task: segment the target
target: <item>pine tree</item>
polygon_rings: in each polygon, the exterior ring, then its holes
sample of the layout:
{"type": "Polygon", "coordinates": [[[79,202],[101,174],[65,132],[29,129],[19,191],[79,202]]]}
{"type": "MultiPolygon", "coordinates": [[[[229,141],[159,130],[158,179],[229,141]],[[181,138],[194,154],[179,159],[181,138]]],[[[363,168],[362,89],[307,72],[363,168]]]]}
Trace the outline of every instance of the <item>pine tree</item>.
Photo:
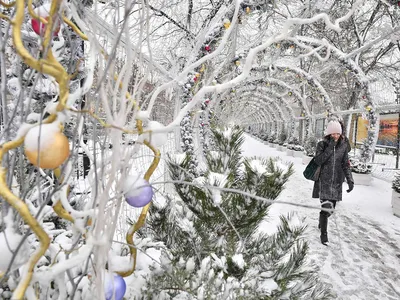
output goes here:
{"type": "Polygon", "coordinates": [[[392,187],[396,192],[400,193],[400,173],[398,172],[396,172],[394,178],[394,180],[392,182],[392,187]]]}
{"type": "Polygon", "coordinates": [[[310,156],[314,156],[316,152],[316,148],[318,141],[319,140],[315,137],[313,136],[309,136],[311,137],[307,138],[305,143],[304,148],[306,155],[312,157],[310,156]]]}
{"type": "Polygon", "coordinates": [[[142,291],[145,299],[328,299],[330,294],[317,283],[315,270],[306,265],[307,243],[301,239],[305,226],[292,225],[292,216],[282,216],[274,234],[261,233],[258,229],[267,215],[271,201],[253,199],[252,195],[272,200],[277,198],[293,171],[292,166],[283,163],[277,159],[243,158],[240,149],[244,139],[242,130],[235,128],[227,128],[223,130],[212,130],[217,151],[210,151],[207,156],[207,168],[201,172],[205,176],[194,179],[189,171],[190,157],[171,159],[169,165],[171,177],[175,182],[176,196],[168,196],[164,204],[156,203],[152,206],[146,233],[156,241],[166,245],[161,250],[161,265],[154,265],[152,274],[147,277],[147,283],[142,291]],[[223,188],[231,190],[222,192],[223,188]],[[242,193],[232,192],[233,189],[242,193]]]}

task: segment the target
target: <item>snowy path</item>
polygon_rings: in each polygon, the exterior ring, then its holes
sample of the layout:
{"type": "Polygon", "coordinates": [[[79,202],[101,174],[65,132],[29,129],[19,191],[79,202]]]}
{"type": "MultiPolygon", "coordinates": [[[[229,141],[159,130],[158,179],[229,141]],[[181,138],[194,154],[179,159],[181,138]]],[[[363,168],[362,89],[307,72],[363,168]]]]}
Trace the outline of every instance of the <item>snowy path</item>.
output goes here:
{"type": "MultiPolygon", "coordinates": [[[[348,194],[344,191],[343,201],[339,203],[336,212],[329,220],[328,231],[330,242],[330,247],[322,246],[319,241],[318,218],[319,211],[312,209],[281,204],[274,204],[271,209],[269,219],[272,223],[280,214],[286,214],[293,211],[308,224],[306,235],[310,248],[309,260],[320,267],[320,277],[324,282],[332,287],[332,291],[336,294],[335,299],[344,300],[366,300],[381,299],[396,300],[400,299],[400,219],[392,215],[390,203],[391,197],[391,188],[390,183],[374,178],[373,186],[356,186],[352,193],[348,194]]],[[[305,167],[299,158],[289,157],[283,152],[278,151],[246,135],[246,139],[242,149],[245,156],[279,156],[285,161],[294,162],[295,173],[288,182],[279,200],[309,205],[318,206],[320,200],[311,198],[312,182],[304,179],[302,173],[305,167]]],[[[263,225],[268,231],[268,220],[263,225]]],[[[344,184],[344,190],[348,186],[344,184]]]]}

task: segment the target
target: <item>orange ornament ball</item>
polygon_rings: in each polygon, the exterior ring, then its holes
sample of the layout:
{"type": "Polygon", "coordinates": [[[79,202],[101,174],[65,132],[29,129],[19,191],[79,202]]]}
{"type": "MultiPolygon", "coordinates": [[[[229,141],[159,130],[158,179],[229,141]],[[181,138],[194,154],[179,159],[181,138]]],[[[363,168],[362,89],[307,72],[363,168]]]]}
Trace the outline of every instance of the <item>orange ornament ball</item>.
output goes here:
{"type": "Polygon", "coordinates": [[[53,169],[58,167],[68,158],[70,153],[68,138],[59,130],[58,125],[52,124],[44,124],[30,129],[25,137],[25,154],[30,163],[38,167],[45,169],[53,169]],[[38,140],[40,135],[40,141],[38,140]]]}

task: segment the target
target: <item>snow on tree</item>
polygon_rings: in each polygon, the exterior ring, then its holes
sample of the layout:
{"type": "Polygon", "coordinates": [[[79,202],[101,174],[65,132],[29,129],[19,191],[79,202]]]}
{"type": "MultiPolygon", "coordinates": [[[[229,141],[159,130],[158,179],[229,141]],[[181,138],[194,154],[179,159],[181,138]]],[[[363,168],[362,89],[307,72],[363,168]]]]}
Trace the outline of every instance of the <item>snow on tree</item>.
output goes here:
{"type": "Polygon", "coordinates": [[[261,223],[268,214],[268,208],[279,195],[288,179],[293,172],[292,166],[275,159],[246,158],[242,157],[240,148],[243,142],[243,131],[236,128],[212,129],[216,150],[208,152],[206,168],[197,173],[204,173],[203,177],[193,178],[188,171],[190,158],[170,158],[169,167],[177,195],[168,196],[164,203],[155,203],[152,207],[147,226],[142,234],[166,245],[161,251],[160,265],[154,265],[153,273],[147,277],[147,284],[141,289],[146,298],[169,299],[207,299],[215,297],[219,299],[281,299],[285,298],[308,299],[327,299],[329,292],[318,283],[314,268],[308,265],[306,255],[308,247],[301,237],[304,232],[304,226],[296,224],[293,216],[282,217],[279,224],[272,235],[258,232],[261,223]]]}
{"type": "Polygon", "coordinates": [[[396,173],[395,176],[395,178],[392,183],[392,187],[395,191],[400,193],[400,174],[398,173],[396,173]]]}
{"type": "MultiPolygon", "coordinates": [[[[1,264],[2,297],[37,299],[104,299],[113,293],[113,282],[122,290],[125,283],[131,283],[137,271],[139,248],[160,247],[166,262],[186,266],[183,275],[200,285],[194,276],[204,279],[205,288],[199,290],[198,299],[218,288],[217,281],[225,285],[227,294],[241,294],[241,283],[252,277],[265,284],[262,291],[253,289],[251,283],[242,288],[244,293],[260,293],[278,296],[302,286],[287,287],[286,277],[297,284],[284,263],[295,262],[294,275],[298,270],[295,258],[304,259],[307,246],[300,241],[301,227],[293,226],[291,218],[283,219],[276,236],[262,236],[266,239],[260,242],[251,234],[264,216],[270,203],[240,194],[258,192],[261,197],[275,198],[288,172],[275,169],[277,162],[257,162],[251,159],[243,160],[229,142],[223,153],[227,158],[236,153],[237,157],[222,162],[214,150],[223,137],[202,142],[198,140],[208,135],[210,126],[233,124],[267,129],[270,141],[278,139],[285,123],[293,133],[294,115],[290,106],[301,105],[308,123],[308,137],[315,119],[345,108],[365,106],[370,120],[376,120],[375,96],[368,90],[373,76],[380,74],[391,75],[398,71],[398,60],[392,64],[389,58],[396,55],[398,9],[387,1],[317,1],[311,5],[289,1],[228,1],[222,0],[129,2],[113,1],[31,1],[12,1],[4,0],[0,4],[2,28],[0,58],[1,76],[0,161],[1,241],[9,239],[11,248],[1,248],[3,257],[10,258],[10,249],[19,244],[7,266],[1,264]],[[141,177],[147,188],[163,160],[162,145],[173,130],[176,138],[182,132],[183,150],[192,156],[192,164],[184,166],[191,174],[177,172],[182,180],[196,184],[179,186],[181,197],[168,199],[177,202],[187,199],[198,212],[212,211],[215,217],[201,215],[216,226],[214,235],[203,237],[207,247],[215,247],[216,234],[221,242],[213,255],[200,254],[177,262],[170,254],[178,250],[139,237],[138,230],[146,224],[150,204],[144,206],[138,219],[126,227],[125,213],[133,211],[124,200],[135,204],[143,194],[125,190],[127,178],[141,177]],[[256,265],[275,272],[254,274],[250,258],[242,245],[264,249],[267,257],[255,256],[256,265]],[[275,176],[283,176],[274,191],[261,189],[264,183],[275,176]],[[231,185],[235,193],[220,192],[217,187],[207,188],[217,182],[231,185]],[[77,159],[86,154],[87,177],[81,181],[82,171],[77,159]],[[197,193],[210,210],[206,210],[191,199],[189,191],[197,193]],[[261,92],[249,94],[256,84],[268,86],[267,97],[261,92]],[[202,171],[194,160],[206,155],[208,168],[202,171]],[[275,251],[275,246],[293,251],[294,257],[287,257],[275,251]],[[227,198],[245,205],[242,210],[228,207],[227,198]],[[29,248],[29,260],[20,259],[21,252],[29,248]],[[126,238],[115,242],[117,228],[126,238]],[[350,86],[351,95],[345,105],[342,101],[350,86]],[[206,125],[198,135],[191,132],[202,124],[206,125]],[[213,270],[215,277],[207,277],[203,270],[213,270]],[[55,155],[60,161],[40,159],[55,155]],[[242,182],[231,181],[246,176],[242,182]],[[201,175],[210,182],[199,181],[201,175]],[[333,74],[339,79],[334,81],[329,76],[333,74]],[[38,149],[42,144],[50,149],[38,149]],[[273,175],[261,175],[266,170],[273,175]],[[271,266],[268,261],[280,262],[271,266]]],[[[192,218],[197,226],[205,230],[191,210],[183,209],[177,213],[189,215],[171,226],[182,226],[171,239],[188,236],[192,218]]],[[[375,124],[371,124],[369,138],[364,157],[368,160],[373,149],[375,124]]],[[[127,284],[126,298],[132,294],[132,288],[127,284]]],[[[311,276],[306,285],[315,286],[311,276]]],[[[140,188],[131,181],[127,186],[140,188]]]]}

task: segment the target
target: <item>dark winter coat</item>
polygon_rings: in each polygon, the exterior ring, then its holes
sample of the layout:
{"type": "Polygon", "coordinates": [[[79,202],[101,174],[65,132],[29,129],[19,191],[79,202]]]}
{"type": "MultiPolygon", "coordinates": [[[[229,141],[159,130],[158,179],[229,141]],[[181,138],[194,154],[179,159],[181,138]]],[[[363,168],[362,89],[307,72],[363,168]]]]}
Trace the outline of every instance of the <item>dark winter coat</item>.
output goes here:
{"type": "Polygon", "coordinates": [[[349,139],[345,136],[342,136],[342,139],[343,137],[345,144],[346,142],[347,147],[347,151],[350,152],[351,151],[351,147],[349,139]]]}
{"type": "Polygon", "coordinates": [[[348,152],[348,143],[341,137],[335,145],[334,140],[329,137],[326,137],[317,144],[315,159],[316,164],[321,165],[321,170],[319,180],[315,182],[312,197],[315,198],[319,198],[323,200],[331,200],[342,201],[342,185],[345,178],[349,184],[349,182],[354,183],[349,165],[348,152]]]}

